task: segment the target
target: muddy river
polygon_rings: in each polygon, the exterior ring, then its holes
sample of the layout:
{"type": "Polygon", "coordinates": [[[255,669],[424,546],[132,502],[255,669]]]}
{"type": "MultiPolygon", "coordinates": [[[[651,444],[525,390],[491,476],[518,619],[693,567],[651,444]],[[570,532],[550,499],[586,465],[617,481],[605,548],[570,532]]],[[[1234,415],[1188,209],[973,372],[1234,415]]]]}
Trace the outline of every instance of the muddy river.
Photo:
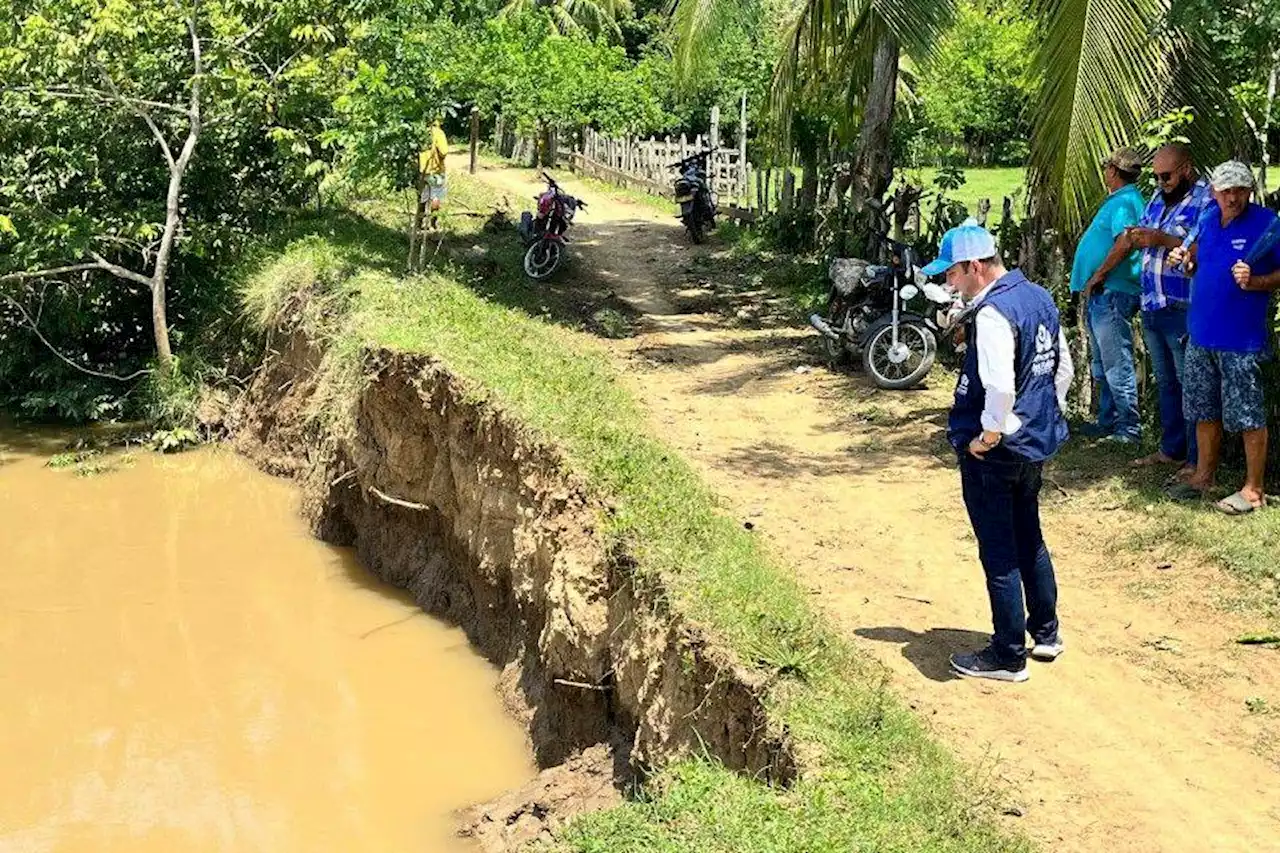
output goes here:
{"type": "Polygon", "coordinates": [[[373,579],[348,552],[313,541],[297,516],[294,488],[258,472],[227,451],[206,450],[169,457],[143,452],[109,473],[46,467],[54,439],[0,431],[0,853],[124,853],[227,851],[383,853],[468,850],[453,834],[452,812],[527,781],[535,773],[522,729],[503,712],[494,689],[498,673],[470,649],[462,633],[421,614],[405,596],[373,579]]]}

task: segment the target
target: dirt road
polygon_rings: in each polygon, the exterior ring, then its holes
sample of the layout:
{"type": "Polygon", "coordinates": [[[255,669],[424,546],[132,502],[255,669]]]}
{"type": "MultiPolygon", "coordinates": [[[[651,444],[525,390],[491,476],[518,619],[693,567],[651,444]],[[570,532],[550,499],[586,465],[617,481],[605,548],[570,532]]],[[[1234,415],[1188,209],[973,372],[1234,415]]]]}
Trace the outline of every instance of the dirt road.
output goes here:
{"type": "MultiPolygon", "coordinates": [[[[1036,665],[1024,685],[981,684],[953,678],[947,655],[984,644],[990,629],[985,590],[952,459],[941,437],[951,380],[939,370],[926,391],[878,392],[857,376],[833,373],[819,366],[811,331],[757,316],[762,294],[711,286],[690,272],[690,259],[717,247],[691,248],[671,216],[567,182],[592,202],[575,227],[577,260],[568,274],[594,279],[642,313],[637,336],[609,344],[661,435],[681,450],[795,570],[833,621],[890,670],[895,689],[979,773],[997,775],[1010,795],[1009,818],[1051,850],[1096,853],[1280,852],[1280,719],[1265,708],[1280,704],[1280,653],[1237,646],[1231,639],[1254,624],[1215,605],[1233,580],[1188,554],[1118,547],[1142,517],[1107,502],[1105,484],[1067,483],[1046,493],[1046,532],[1058,568],[1066,655],[1054,665],[1036,665]]],[[[489,167],[479,177],[523,201],[538,188],[531,172],[489,167]]]]}

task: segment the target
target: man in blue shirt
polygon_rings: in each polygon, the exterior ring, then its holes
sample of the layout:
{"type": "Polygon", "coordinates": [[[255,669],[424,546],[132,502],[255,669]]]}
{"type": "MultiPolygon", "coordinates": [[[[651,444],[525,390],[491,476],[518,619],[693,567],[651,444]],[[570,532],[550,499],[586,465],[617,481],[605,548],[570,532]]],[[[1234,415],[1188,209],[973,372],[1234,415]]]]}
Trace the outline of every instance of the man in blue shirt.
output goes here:
{"type": "Polygon", "coordinates": [[[1135,182],[1141,172],[1141,159],[1135,150],[1121,147],[1103,164],[1104,176],[1111,195],[1104,201],[1078,244],[1072,267],[1071,290],[1084,295],[1092,355],[1090,371],[1099,389],[1098,420],[1087,432],[1127,444],[1137,444],[1140,433],[1132,322],[1139,309],[1141,293],[1141,262],[1138,252],[1127,242],[1126,230],[1139,224],[1146,204],[1135,182]]]}
{"type": "Polygon", "coordinates": [[[1185,405],[1187,417],[1197,424],[1199,454],[1195,473],[1186,482],[1170,489],[1171,497],[1194,499],[1213,486],[1224,429],[1243,433],[1246,458],[1246,479],[1242,488],[1215,506],[1229,515],[1245,514],[1265,504],[1264,477],[1268,436],[1260,365],[1270,350],[1269,292],[1280,287],[1280,251],[1274,239],[1280,226],[1274,213],[1250,201],[1254,186],[1252,171],[1243,163],[1228,161],[1215,169],[1210,181],[1217,204],[1206,211],[1189,248],[1178,248],[1169,254],[1170,263],[1188,263],[1193,271],[1191,306],[1188,315],[1189,342],[1185,359],[1185,405]]]}
{"type": "Polygon", "coordinates": [[[1144,342],[1154,370],[1158,392],[1161,433],[1159,450],[1132,463],[1137,467],[1184,462],[1183,474],[1190,476],[1196,461],[1195,426],[1184,419],[1182,386],[1187,328],[1187,311],[1190,298],[1190,277],[1184,269],[1168,264],[1168,255],[1189,237],[1213,199],[1208,182],[1197,177],[1189,147],[1181,142],[1161,147],[1155,154],[1153,165],[1158,188],[1146,208],[1139,227],[1129,230],[1130,245],[1141,249],[1142,325],[1144,342]]]}

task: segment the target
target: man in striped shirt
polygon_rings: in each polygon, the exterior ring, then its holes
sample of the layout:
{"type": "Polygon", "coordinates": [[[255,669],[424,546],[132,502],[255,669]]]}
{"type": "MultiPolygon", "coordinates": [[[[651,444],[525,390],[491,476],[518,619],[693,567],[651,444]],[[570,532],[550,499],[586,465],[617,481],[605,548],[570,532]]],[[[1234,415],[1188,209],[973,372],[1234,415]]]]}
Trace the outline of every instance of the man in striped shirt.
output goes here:
{"type": "Polygon", "coordinates": [[[1190,277],[1183,268],[1168,264],[1168,253],[1186,240],[1213,199],[1208,183],[1198,177],[1187,145],[1175,142],[1156,151],[1153,165],[1158,188],[1146,208],[1139,226],[1128,231],[1129,245],[1141,249],[1141,313],[1144,342],[1151,359],[1158,387],[1161,433],[1159,450],[1132,463],[1138,467],[1182,462],[1186,472],[1193,471],[1196,457],[1195,426],[1185,421],[1182,380],[1187,331],[1187,314],[1190,297],[1190,277]]]}

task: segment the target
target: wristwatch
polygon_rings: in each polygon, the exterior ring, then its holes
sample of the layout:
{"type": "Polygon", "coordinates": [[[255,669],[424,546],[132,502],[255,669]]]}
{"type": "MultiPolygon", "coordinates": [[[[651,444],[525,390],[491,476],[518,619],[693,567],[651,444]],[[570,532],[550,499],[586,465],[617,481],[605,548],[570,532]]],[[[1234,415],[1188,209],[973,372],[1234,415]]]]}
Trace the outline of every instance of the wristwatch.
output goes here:
{"type": "Polygon", "coordinates": [[[988,450],[993,449],[1000,443],[1000,438],[993,442],[988,442],[985,438],[985,432],[978,434],[977,439],[982,446],[988,450]]]}

